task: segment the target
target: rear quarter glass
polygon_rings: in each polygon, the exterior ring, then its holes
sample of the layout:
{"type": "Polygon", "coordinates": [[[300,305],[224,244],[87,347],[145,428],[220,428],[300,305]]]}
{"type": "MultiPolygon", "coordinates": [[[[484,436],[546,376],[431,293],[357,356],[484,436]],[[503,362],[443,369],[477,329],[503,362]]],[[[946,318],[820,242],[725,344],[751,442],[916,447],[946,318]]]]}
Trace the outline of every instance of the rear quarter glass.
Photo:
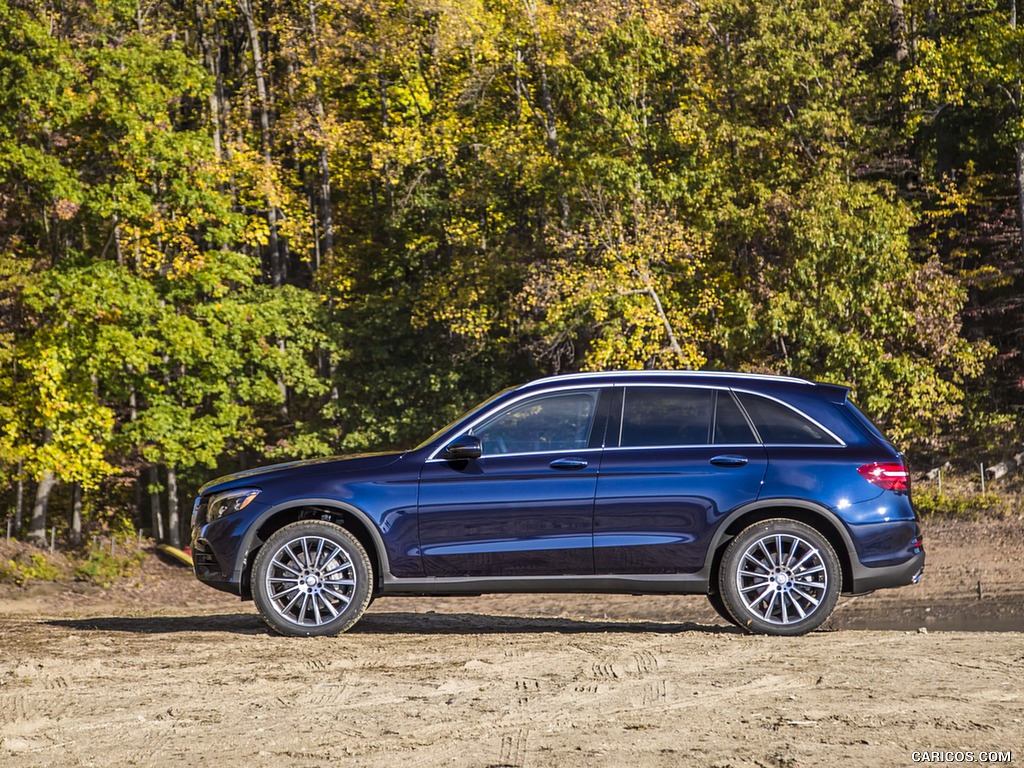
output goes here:
{"type": "Polygon", "coordinates": [[[857,407],[851,400],[847,400],[842,404],[837,404],[838,409],[845,419],[856,426],[865,435],[881,445],[888,448],[892,448],[893,444],[857,407]]]}
{"type": "Polygon", "coordinates": [[[749,387],[733,387],[737,393],[747,393],[758,396],[766,396],[779,401],[817,422],[838,438],[844,445],[863,445],[872,442],[852,418],[842,418],[842,403],[846,402],[845,389],[826,385],[820,385],[813,387],[789,387],[785,389],[762,388],[763,392],[749,387]]]}

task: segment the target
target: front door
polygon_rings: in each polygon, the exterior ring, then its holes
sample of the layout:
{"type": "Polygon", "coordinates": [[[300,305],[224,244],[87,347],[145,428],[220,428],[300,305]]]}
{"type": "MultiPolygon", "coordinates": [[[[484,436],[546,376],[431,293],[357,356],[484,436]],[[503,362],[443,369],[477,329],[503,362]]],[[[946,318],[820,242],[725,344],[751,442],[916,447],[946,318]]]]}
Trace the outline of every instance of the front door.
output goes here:
{"type": "Polygon", "coordinates": [[[442,455],[426,462],[421,473],[419,500],[419,526],[422,558],[426,575],[441,577],[474,576],[505,577],[593,573],[593,512],[600,456],[600,437],[594,433],[601,389],[589,388],[532,395],[486,417],[469,431],[480,438],[484,451],[479,459],[446,460],[442,455]]]}

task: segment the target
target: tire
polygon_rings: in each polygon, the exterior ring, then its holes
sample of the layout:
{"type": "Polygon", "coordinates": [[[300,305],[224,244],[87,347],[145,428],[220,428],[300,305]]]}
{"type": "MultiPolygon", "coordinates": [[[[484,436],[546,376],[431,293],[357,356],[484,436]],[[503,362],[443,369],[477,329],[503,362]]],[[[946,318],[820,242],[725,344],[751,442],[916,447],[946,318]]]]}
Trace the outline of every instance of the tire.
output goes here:
{"type": "Polygon", "coordinates": [[[737,625],[751,633],[785,636],[803,635],[821,626],[833,612],[842,588],[842,571],[837,555],[825,536],[806,524],[786,519],[771,519],[747,527],[729,544],[722,559],[718,576],[719,593],[728,612],[736,618],[737,625]]]}
{"type": "Polygon", "coordinates": [[[708,601],[717,614],[729,624],[734,626],[738,626],[736,619],[730,614],[724,602],[720,593],[716,592],[709,592],[707,595],[708,601]]]}
{"type": "Polygon", "coordinates": [[[372,595],[373,572],[369,557],[360,542],[345,529],[326,521],[310,520],[289,524],[273,534],[259,551],[254,562],[251,583],[254,602],[266,623],[278,633],[290,636],[314,636],[335,635],[346,631],[356,623],[369,605],[372,595]]]}

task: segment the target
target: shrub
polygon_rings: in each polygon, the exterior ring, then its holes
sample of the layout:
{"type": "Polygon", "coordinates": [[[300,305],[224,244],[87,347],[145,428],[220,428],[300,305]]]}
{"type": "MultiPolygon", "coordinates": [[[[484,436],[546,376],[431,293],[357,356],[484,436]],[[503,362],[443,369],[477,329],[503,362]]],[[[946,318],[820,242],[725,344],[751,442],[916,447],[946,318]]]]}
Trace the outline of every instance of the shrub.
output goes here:
{"type": "Polygon", "coordinates": [[[62,575],[62,570],[48,560],[44,554],[19,552],[14,557],[7,560],[6,564],[0,563],[0,581],[12,581],[20,586],[24,586],[33,581],[58,581],[62,575]]]}
{"type": "Polygon", "coordinates": [[[143,552],[139,551],[129,556],[112,555],[107,551],[100,549],[95,549],[90,552],[87,559],[75,569],[75,577],[81,581],[86,581],[106,588],[123,578],[130,576],[139,569],[145,556],[143,552]]]}

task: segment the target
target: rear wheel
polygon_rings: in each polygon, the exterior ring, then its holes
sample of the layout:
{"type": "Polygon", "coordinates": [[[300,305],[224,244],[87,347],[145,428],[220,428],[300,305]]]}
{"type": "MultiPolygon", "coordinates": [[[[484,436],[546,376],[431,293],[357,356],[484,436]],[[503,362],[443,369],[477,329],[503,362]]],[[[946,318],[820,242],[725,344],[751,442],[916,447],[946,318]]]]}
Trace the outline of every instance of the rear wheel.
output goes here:
{"type": "Polygon", "coordinates": [[[364,548],[349,532],[330,522],[312,520],[293,523],[275,532],[259,551],[253,566],[252,579],[253,598],[262,617],[275,630],[283,635],[302,636],[332,635],[346,631],[362,616],[372,597],[372,567],[364,548]]]}
{"type": "Polygon", "coordinates": [[[726,608],[741,628],[754,633],[791,636],[804,634],[817,628],[828,619],[835,607],[841,590],[841,566],[829,541],[817,530],[803,523],[785,519],[772,519],[755,524],[742,531],[729,545],[723,556],[719,572],[719,592],[726,608]]]}

